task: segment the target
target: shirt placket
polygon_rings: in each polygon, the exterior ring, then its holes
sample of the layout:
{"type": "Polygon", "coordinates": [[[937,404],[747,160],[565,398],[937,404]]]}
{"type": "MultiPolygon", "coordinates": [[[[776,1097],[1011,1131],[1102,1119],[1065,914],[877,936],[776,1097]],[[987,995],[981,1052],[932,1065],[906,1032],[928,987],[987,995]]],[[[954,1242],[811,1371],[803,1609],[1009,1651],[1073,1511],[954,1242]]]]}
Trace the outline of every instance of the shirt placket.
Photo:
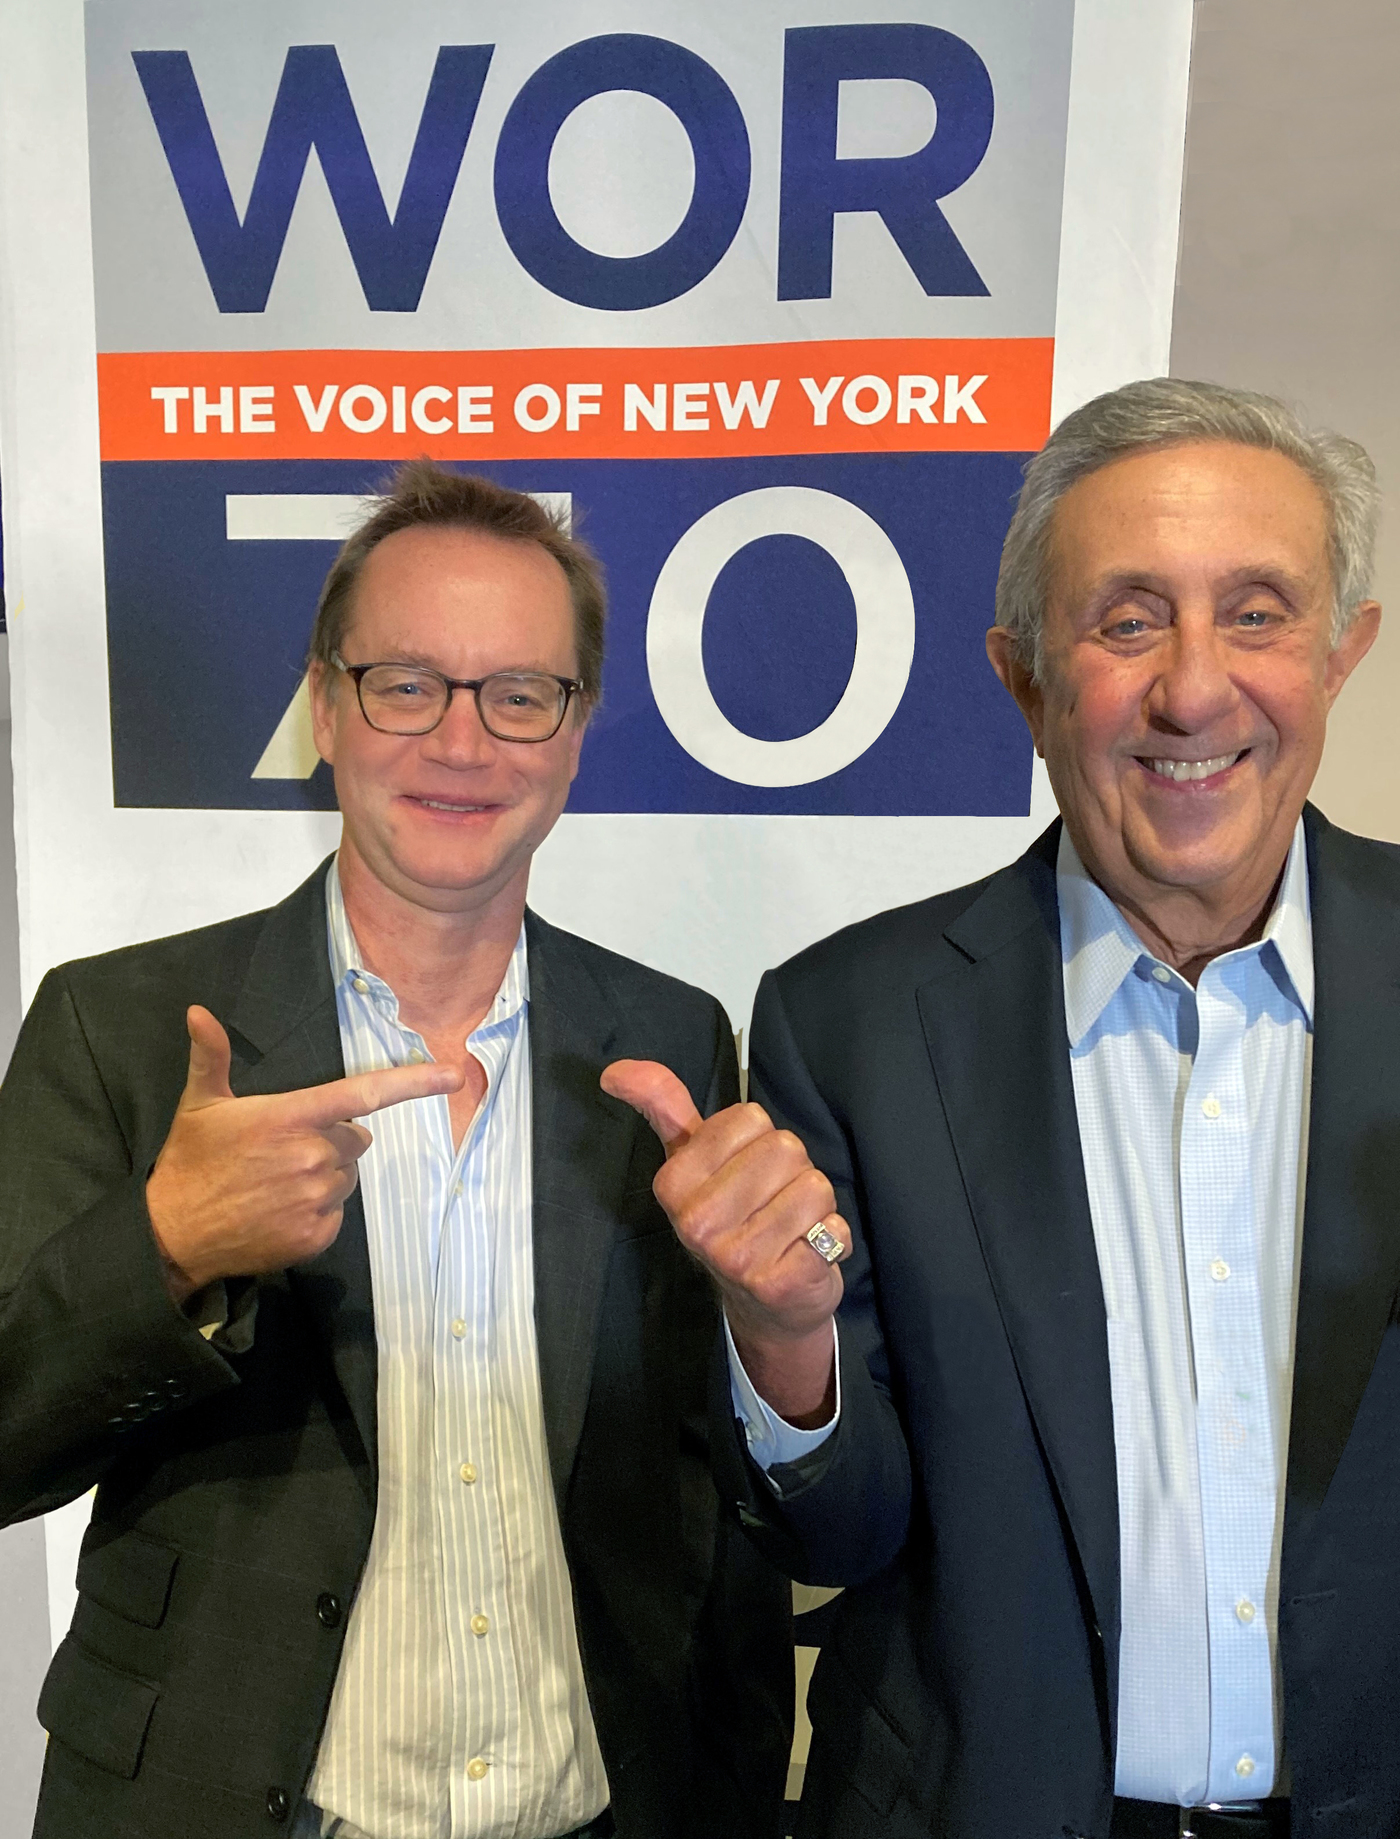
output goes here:
{"type": "Polygon", "coordinates": [[[452,1723],[451,1832],[510,1832],[515,1828],[520,1785],[519,1686],[515,1671],[505,1584],[509,1554],[501,1537],[503,1489],[508,1487],[494,1430],[497,1325],[493,1305],[496,1224],[490,1210],[491,1138],[494,1112],[518,1017],[484,1023],[466,1043],[487,1074],[487,1090],[446,1181],[433,1313],[435,1415],[438,1449],[440,1547],[447,1605],[446,1633],[457,1690],[452,1723]]]}
{"type": "Polygon", "coordinates": [[[1275,1767],[1273,1722],[1260,1723],[1257,1708],[1272,1706],[1272,1667],[1264,1610],[1275,1506],[1267,1361],[1263,1338],[1250,1145],[1250,1108],[1244,1082],[1244,1012],[1224,981],[1220,964],[1204,972],[1197,992],[1198,1046],[1182,1116],[1180,1154],[1182,1237],[1197,1397],[1197,1436],[1209,1635],[1211,1748],[1207,1799],[1218,1801],[1253,1798],[1269,1790],[1275,1767]]]}

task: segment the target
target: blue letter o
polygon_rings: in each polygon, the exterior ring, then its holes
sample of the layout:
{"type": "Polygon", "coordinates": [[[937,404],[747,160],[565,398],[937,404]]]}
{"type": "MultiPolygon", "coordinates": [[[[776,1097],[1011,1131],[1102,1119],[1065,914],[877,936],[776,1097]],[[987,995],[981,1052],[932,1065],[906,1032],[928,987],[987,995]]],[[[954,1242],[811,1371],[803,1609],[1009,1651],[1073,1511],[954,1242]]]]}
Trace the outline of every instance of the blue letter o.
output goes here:
{"type": "Polygon", "coordinates": [[[580,42],[551,57],[526,81],[507,114],[498,140],[494,179],[497,213],[505,238],[522,266],[549,291],[578,305],[627,312],[660,304],[686,293],[712,271],[734,240],[746,208],[750,178],[750,150],[745,122],[733,93],[712,66],[690,50],[659,37],[611,33],[580,42]],[[635,90],[658,99],[678,117],[691,143],[695,170],[693,194],[685,218],[672,236],[652,251],[632,257],[608,257],[587,249],[570,237],[556,215],[549,192],[548,171],[553,144],[565,120],[584,100],[618,89],[635,90]]]}

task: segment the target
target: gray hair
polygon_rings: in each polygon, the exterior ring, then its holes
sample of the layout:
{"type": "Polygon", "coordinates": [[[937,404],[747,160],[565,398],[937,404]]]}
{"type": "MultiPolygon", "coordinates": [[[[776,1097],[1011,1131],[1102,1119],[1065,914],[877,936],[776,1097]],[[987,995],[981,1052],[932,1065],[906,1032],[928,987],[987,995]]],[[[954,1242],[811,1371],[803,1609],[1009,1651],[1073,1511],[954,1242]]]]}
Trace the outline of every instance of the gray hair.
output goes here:
{"type": "Polygon", "coordinates": [[[1064,419],[1029,464],[1002,553],[995,602],[996,623],[1012,632],[1019,661],[1040,680],[1043,661],[1043,623],[1049,584],[1050,543],[1054,510],[1074,483],[1114,461],[1144,449],[1194,441],[1231,442],[1280,453],[1295,462],[1320,490],[1327,508],[1333,594],[1332,643],[1336,645],[1370,590],[1380,499],[1373,463],[1360,444],[1330,432],[1308,430],[1290,407],[1273,397],[1205,382],[1160,378],[1134,382],[1091,400],[1064,419]]]}

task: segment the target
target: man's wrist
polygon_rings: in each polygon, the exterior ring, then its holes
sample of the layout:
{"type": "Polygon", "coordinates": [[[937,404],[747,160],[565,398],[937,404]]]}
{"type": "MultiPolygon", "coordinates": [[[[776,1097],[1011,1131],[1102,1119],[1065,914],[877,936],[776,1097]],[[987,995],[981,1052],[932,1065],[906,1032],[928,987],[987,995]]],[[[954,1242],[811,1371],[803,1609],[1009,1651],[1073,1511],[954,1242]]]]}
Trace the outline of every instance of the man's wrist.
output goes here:
{"type": "Polygon", "coordinates": [[[168,1293],[179,1308],[205,1284],[187,1271],[172,1254],[156,1218],[156,1212],[151,1205],[151,1187],[152,1177],[148,1177],[146,1188],[146,1212],[168,1293]]]}
{"type": "Polygon", "coordinates": [[[157,1240],[157,1249],[167,1290],[176,1305],[181,1308],[200,1287],[178,1264],[166,1254],[157,1240]]]}
{"type": "Polygon", "coordinates": [[[830,1317],[816,1328],[798,1335],[773,1334],[749,1328],[729,1315],[729,1327],[736,1352],[756,1393],[779,1416],[798,1429],[818,1429],[830,1422],[835,1410],[836,1384],[834,1327],[830,1317]]]}

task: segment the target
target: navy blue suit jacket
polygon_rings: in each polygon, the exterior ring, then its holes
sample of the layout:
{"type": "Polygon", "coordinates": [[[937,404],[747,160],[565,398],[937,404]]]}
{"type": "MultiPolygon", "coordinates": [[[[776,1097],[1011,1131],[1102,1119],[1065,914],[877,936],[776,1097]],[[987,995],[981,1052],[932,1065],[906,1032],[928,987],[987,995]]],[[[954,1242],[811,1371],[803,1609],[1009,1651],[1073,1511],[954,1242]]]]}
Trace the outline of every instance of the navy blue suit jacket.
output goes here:
{"type": "MultiPolygon", "coordinates": [[[[806,951],[763,981],[752,1027],[752,1092],[829,1173],[855,1237],[841,1319],[843,1418],[814,1474],[778,1503],[731,1436],[722,1446],[722,1482],[759,1545],[807,1582],[847,1585],[809,1695],[814,1734],[799,1834],[888,1839],[1106,1839],[1112,1797],[1120,1610],[1117,1501],[1105,1315],[1075,1113],[1064,1016],[1055,875],[1057,825],[1020,860],[989,880],[859,924],[806,951]]],[[[1283,1557],[1280,1641],[1296,1839],[1373,1839],[1400,1832],[1400,1328],[1400,850],[1343,833],[1310,808],[1306,815],[1317,975],[1310,1137],[1283,1557]]]]}

